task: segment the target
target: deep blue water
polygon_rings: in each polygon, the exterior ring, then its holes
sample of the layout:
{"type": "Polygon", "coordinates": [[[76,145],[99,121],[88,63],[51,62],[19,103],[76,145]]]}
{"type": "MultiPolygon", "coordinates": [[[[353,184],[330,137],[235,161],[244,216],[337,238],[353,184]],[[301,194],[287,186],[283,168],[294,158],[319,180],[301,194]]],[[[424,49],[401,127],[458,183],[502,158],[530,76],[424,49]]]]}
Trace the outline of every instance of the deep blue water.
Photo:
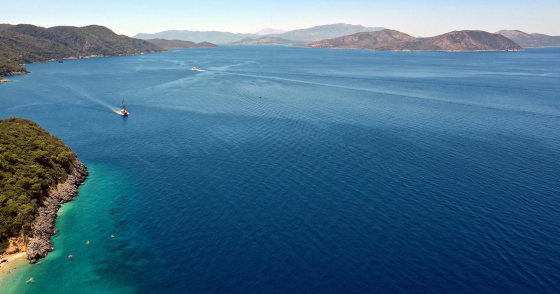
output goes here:
{"type": "Polygon", "coordinates": [[[31,74],[11,78],[16,82],[0,85],[0,119],[12,116],[29,118],[66,142],[92,172],[76,200],[64,206],[57,225],[61,232],[53,239],[55,251],[37,265],[29,266],[0,284],[9,293],[559,293],[560,288],[560,48],[529,49],[524,52],[456,53],[310,49],[272,46],[235,46],[112,58],[97,58],[28,65],[31,74]],[[113,112],[125,98],[130,115],[127,119],[113,112]],[[32,276],[37,283],[24,284],[32,276]],[[206,71],[191,71],[193,66],[206,71]]]}

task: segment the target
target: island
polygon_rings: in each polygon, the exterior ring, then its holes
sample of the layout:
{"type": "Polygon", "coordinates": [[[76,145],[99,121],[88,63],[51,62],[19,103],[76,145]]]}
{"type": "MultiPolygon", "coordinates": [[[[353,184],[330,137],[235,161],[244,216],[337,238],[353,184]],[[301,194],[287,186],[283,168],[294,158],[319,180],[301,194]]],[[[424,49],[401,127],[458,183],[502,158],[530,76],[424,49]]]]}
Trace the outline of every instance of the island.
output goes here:
{"type": "Polygon", "coordinates": [[[5,76],[29,73],[23,65],[29,63],[53,61],[63,59],[75,59],[93,57],[132,55],[169,51],[146,41],[129,37],[122,35],[118,35],[104,26],[92,25],[83,27],[61,26],[47,28],[26,24],[12,25],[3,23],[0,27],[0,77],[5,76]]]}
{"type": "Polygon", "coordinates": [[[76,154],[58,138],[52,135],[35,123],[29,120],[21,118],[9,118],[0,121],[0,179],[0,252],[4,252],[0,258],[6,258],[12,255],[25,253],[32,264],[52,251],[50,237],[55,234],[55,222],[60,205],[71,200],[78,194],[78,186],[83,184],[88,174],[87,168],[78,159],[76,154]]]}
{"type": "Polygon", "coordinates": [[[157,38],[155,39],[149,39],[145,40],[157,46],[164,48],[213,48],[220,47],[216,45],[209,42],[204,42],[196,43],[189,41],[177,40],[173,40],[161,39],[157,38]]]}
{"type": "Polygon", "coordinates": [[[549,46],[560,46],[560,36],[552,36],[543,34],[533,33],[529,34],[518,30],[501,30],[495,33],[504,36],[514,41],[524,48],[533,48],[549,46]]]}
{"type": "Polygon", "coordinates": [[[353,49],[368,49],[378,51],[523,51],[523,48],[513,41],[499,34],[493,34],[486,32],[473,30],[455,31],[434,37],[428,38],[417,38],[401,32],[394,30],[385,29],[385,30],[370,32],[364,32],[332,39],[323,40],[306,44],[302,46],[309,48],[353,49]]]}

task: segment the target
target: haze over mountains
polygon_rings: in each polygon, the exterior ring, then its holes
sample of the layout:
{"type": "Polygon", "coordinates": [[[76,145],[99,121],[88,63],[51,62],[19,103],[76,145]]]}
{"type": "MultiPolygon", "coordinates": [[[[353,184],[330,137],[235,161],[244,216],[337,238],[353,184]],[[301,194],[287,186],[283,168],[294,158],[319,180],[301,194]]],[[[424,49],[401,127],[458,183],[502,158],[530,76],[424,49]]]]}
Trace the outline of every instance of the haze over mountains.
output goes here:
{"type": "Polygon", "coordinates": [[[542,34],[534,33],[530,34],[517,30],[501,30],[495,33],[500,34],[516,42],[521,46],[526,48],[546,46],[560,46],[560,36],[551,36],[542,34]]]}
{"type": "Polygon", "coordinates": [[[227,43],[228,44],[233,44],[254,45],[287,45],[302,44],[303,42],[295,40],[289,40],[277,37],[272,37],[266,36],[259,38],[255,39],[249,38],[245,38],[239,41],[235,42],[227,43]]]}
{"type": "MultiPolygon", "coordinates": [[[[375,31],[385,29],[380,27],[365,27],[360,25],[340,24],[323,25],[310,28],[291,31],[280,34],[271,34],[266,36],[273,37],[278,37],[284,39],[298,41],[303,43],[332,38],[343,36],[360,32],[375,31]]],[[[134,36],[134,38],[145,39],[156,39],[154,38],[191,41],[196,43],[205,41],[217,44],[221,44],[240,41],[245,38],[257,39],[263,36],[258,34],[236,34],[228,32],[208,31],[191,31],[185,30],[181,31],[177,30],[170,30],[153,34],[145,34],[141,33],[134,36]]]]}
{"type": "Polygon", "coordinates": [[[284,30],[283,30],[268,28],[266,28],[254,33],[258,35],[262,35],[277,34],[282,34],[288,31],[284,30]]]}

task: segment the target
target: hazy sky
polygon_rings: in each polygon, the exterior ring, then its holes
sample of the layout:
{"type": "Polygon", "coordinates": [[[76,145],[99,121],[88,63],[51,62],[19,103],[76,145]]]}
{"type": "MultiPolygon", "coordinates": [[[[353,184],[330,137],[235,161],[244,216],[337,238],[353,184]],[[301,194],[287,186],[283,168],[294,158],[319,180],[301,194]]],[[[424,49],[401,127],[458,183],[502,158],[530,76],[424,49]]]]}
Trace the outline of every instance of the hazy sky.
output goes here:
{"type": "Polygon", "coordinates": [[[530,33],[542,33],[552,35],[560,35],[560,0],[487,0],[453,1],[431,0],[424,1],[396,0],[381,1],[373,0],[285,0],[278,1],[262,0],[198,0],[160,0],[156,1],[138,0],[104,0],[88,1],[66,0],[19,0],[17,1],[2,1],[0,8],[0,23],[28,23],[47,27],[59,25],[82,26],[92,24],[105,25],[117,33],[131,36],[137,33],[153,33],[169,29],[188,30],[209,30],[228,31],[238,33],[253,33],[267,27],[286,30],[305,28],[324,24],[343,23],[368,26],[379,26],[398,30],[414,36],[433,36],[454,30],[475,29],[493,32],[503,29],[517,29],[530,33]]]}

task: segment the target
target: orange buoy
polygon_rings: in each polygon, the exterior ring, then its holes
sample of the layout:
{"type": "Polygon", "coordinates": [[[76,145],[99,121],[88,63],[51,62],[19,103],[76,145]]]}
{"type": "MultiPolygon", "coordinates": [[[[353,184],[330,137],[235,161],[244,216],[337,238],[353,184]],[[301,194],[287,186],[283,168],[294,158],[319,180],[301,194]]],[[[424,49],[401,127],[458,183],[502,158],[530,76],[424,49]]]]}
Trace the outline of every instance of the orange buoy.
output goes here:
{"type": "Polygon", "coordinates": [[[68,258],[73,258],[73,255],[69,255],[68,258]]]}

